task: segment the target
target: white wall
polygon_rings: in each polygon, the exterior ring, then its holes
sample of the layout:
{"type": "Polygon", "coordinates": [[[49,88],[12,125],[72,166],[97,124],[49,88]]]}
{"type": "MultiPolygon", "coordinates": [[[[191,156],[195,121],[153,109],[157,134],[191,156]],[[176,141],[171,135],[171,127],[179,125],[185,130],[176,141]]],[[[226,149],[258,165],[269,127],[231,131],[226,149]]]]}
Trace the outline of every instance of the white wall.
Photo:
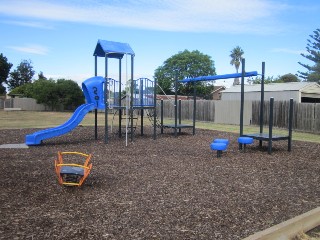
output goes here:
{"type": "MultiPolygon", "coordinates": [[[[215,101],[215,123],[232,124],[240,124],[240,101],[215,101]]],[[[243,121],[244,119],[244,125],[249,125],[250,123],[251,118],[252,114],[252,101],[244,101],[244,116],[243,121]]]]}
{"type": "MultiPolygon", "coordinates": [[[[287,101],[291,99],[292,97],[295,102],[300,103],[301,101],[300,92],[298,91],[281,91],[277,92],[265,92],[264,95],[264,100],[267,101],[272,97],[273,97],[275,101],[287,101]]],[[[226,92],[222,92],[221,100],[228,101],[236,100],[240,101],[241,97],[241,93],[233,93],[235,92],[230,93],[226,92]]],[[[261,96],[259,92],[248,92],[244,93],[244,98],[245,100],[256,101],[260,101],[261,96]]]]}

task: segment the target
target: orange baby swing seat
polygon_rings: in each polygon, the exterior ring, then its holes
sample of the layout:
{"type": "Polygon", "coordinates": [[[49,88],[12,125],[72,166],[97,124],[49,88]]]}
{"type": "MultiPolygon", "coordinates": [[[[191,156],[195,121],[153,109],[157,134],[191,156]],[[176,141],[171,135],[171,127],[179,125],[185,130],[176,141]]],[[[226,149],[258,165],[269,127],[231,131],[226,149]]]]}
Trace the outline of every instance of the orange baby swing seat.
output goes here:
{"type": "Polygon", "coordinates": [[[78,152],[58,152],[58,157],[55,161],[55,171],[58,177],[58,180],[61,185],[70,186],[81,186],[88,176],[92,168],[92,163],[89,163],[91,159],[92,155],[90,154],[86,154],[78,152]],[[83,165],[76,163],[65,163],[63,159],[63,155],[75,156],[76,155],[85,157],[85,161],[83,165]]]}

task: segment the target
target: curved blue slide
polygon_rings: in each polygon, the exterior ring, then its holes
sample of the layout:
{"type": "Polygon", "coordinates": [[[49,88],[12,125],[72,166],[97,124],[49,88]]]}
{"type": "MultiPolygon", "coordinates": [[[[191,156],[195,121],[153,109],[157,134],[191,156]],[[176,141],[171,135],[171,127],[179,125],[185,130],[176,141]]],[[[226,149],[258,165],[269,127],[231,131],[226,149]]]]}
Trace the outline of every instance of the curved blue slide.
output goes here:
{"type": "Polygon", "coordinates": [[[74,129],[83,119],[86,114],[96,108],[94,103],[86,103],[88,104],[83,104],[78,107],[73,114],[70,119],[65,122],[65,123],[61,125],[56,127],[38,131],[32,134],[28,135],[26,135],[26,145],[37,145],[41,144],[42,140],[59,136],[67,133],[74,129]]]}

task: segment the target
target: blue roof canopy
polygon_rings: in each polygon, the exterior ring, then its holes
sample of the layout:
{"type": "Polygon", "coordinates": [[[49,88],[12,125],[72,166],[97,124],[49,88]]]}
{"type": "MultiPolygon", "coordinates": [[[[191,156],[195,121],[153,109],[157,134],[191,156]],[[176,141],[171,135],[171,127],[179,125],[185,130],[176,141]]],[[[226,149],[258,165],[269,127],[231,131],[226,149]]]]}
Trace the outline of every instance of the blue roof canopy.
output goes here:
{"type": "MultiPolygon", "coordinates": [[[[201,76],[193,78],[188,78],[181,80],[179,80],[179,82],[186,83],[190,82],[203,81],[208,81],[224,79],[234,78],[238,78],[242,77],[242,73],[235,73],[231,74],[219,75],[205,76],[201,76]]],[[[257,76],[258,74],[258,72],[257,71],[254,71],[250,72],[246,72],[244,76],[247,77],[257,76]]]]}
{"type": "Polygon", "coordinates": [[[99,39],[97,44],[93,55],[96,56],[101,57],[105,57],[106,55],[107,54],[109,58],[115,58],[122,59],[125,54],[133,55],[134,56],[135,54],[129,44],[125,43],[116,42],[104,40],[101,40],[99,39]]]}

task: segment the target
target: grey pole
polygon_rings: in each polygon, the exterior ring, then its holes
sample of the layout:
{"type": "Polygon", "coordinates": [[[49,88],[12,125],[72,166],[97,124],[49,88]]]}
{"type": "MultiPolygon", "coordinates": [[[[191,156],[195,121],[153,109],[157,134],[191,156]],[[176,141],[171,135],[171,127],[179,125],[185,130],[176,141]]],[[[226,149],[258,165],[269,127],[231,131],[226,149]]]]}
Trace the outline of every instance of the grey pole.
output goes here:
{"type": "Polygon", "coordinates": [[[273,117],[273,111],[274,103],[274,99],[272,96],[270,99],[270,107],[269,112],[270,110],[269,121],[269,129],[268,146],[268,153],[271,154],[272,152],[272,139],[273,117]]]}
{"type": "Polygon", "coordinates": [[[134,76],[133,78],[134,72],[133,73],[134,63],[134,57],[135,56],[131,55],[131,94],[130,105],[130,109],[131,125],[131,141],[133,141],[133,124],[134,126],[133,121],[133,86],[134,88],[133,82],[134,76]]]}
{"type": "Polygon", "coordinates": [[[240,136],[244,135],[243,134],[243,123],[244,107],[244,84],[245,68],[245,59],[242,59],[242,68],[241,85],[241,92],[240,109],[240,136]]]}
{"type": "MultiPolygon", "coordinates": [[[[260,128],[260,134],[264,133],[263,132],[263,128],[264,112],[264,88],[265,72],[265,62],[262,62],[262,69],[261,86],[261,92],[260,109],[260,122],[259,120],[260,128]]],[[[262,147],[262,140],[259,140],[259,146],[262,147]]]]}
{"type": "Polygon", "coordinates": [[[105,85],[104,92],[105,100],[104,98],[105,106],[105,143],[108,143],[108,56],[106,52],[105,57],[105,85]]]}
{"type": "MultiPolygon", "coordinates": [[[[98,112],[96,107],[95,109],[95,139],[96,141],[98,137],[97,122],[97,114],[98,112]]],[[[95,75],[93,76],[97,76],[97,55],[95,55],[95,75]]]]}
{"type": "Polygon", "coordinates": [[[175,123],[174,134],[176,138],[177,134],[177,78],[176,76],[175,83],[175,104],[174,109],[175,113],[174,111],[175,117],[175,123]]]}
{"type": "Polygon", "coordinates": [[[293,98],[291,98],[290,101],[289,119],[289,129],[288,144],[288,151],[291,151],[292,143],[292,135],[293,119],[293,98]]]}
{"type": "MultiPolygon", "coordinates": [[[[244,107],[244,84],[245,68],[245,59],[242,59],[242,68],[241,85],[241,92],[240,109],[240,136],[244,135],[243,134],[243,123],[244,107]]],[[[242,147],[242,144],[239,143],[239,148],[241,151],[242,147]]]]}
{"type": "Polygon", "coordinates": [[[121,75],[122,69],[122,60],[120,57],[119,62],[119,86],[118,90],[119,92],[118,96],[119,106],[119,112],[118,110],[119,115],[118,124],[119,126],[118,131],[118,135],[120,139],[122,135],[122,109],[121,92],[121,85],[122,81],[121,77],[122,73],[121,75]]]}

